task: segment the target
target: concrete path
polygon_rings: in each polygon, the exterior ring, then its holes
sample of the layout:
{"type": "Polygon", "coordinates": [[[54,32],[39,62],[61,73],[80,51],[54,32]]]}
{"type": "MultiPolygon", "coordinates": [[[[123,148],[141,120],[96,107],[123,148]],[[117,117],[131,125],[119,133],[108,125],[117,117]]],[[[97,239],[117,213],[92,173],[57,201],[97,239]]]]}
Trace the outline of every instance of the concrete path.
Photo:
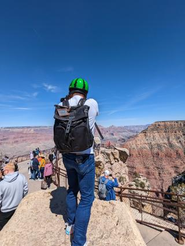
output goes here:
{"type": "Polygon", "coordinates": [[[143,225],[139,223],[137,223],[137,225],[144,240],[147,246],[177,246],[181,245],[179,244],[175,241],[175,235],[173,235],[166,231],[162,230],[158,230],[148,226],[143,225]]]}

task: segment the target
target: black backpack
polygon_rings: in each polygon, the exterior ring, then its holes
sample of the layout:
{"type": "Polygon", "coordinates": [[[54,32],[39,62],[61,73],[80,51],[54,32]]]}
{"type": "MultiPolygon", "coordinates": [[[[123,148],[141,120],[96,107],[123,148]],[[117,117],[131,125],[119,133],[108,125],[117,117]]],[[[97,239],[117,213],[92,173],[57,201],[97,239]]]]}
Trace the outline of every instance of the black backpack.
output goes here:
{"type": "Polygon", "coordinates": [[[85,100],[83,99],[80,100],[77,106],[69,107],[69,103],[67,97],[62,100],[63,104],[63,106],[57,105],[55,105],[55,112],[54,119],[55,117],[54,130],[54,140],[57,150],[58,150],[62,153],[78,152],[81,151],[85,150],[89,148],[93,145],[94,138],[93,135],[89,126],[89,121],[88,116],[89,106],[85,105],[84,106],[85,100]]]}

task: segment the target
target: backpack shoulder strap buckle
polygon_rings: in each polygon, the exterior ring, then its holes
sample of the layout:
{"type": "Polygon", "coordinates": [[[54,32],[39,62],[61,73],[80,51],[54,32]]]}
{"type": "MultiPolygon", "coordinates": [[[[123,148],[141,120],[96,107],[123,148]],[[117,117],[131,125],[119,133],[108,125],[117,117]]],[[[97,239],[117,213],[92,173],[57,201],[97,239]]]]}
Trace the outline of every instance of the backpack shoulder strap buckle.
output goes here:
{"type": "Polygon", "coordinates": [[[71,125],[72,123],[73,118],[74,120],[74,116],[70,116],[67,124],[65,134],[69,134],[71,125]]]}

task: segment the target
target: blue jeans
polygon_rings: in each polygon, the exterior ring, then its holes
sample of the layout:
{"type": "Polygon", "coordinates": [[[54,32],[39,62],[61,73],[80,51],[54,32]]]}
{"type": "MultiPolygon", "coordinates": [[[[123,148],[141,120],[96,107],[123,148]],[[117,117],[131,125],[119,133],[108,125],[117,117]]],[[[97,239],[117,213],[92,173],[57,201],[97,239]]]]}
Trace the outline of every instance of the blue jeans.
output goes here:
{"type": "Polygon", "coordinates": [[[67,204],[67,216],[69,225],[74,224],[74,237],[72,242],[72,246],[83,246],[86,241],[86,234],[89,221],[90,217],[91,209],[94,198],[94,192],[95,170],[95,163],[93,154],[87,155],[78,155],[69,153],[71,154],[63,154],[63,160],[65,167],[67,171],[69,187],[66,200],[67,204]],[[79,205],[77,203],[77,195],[80,190],[81,198],[79,205]]]}
{"type": "Polygon", "coordinates": [[[38,174],[39,170],[32,170],[31,176],[31,180],[32,178],[34,180],[38,178],[38,174]]]}
{"type": "Polygon", "coordinates": [[[43,179],[44,171],[44,167],[42,167],[40,168],[39,177],[41,179],[43,179]]]}

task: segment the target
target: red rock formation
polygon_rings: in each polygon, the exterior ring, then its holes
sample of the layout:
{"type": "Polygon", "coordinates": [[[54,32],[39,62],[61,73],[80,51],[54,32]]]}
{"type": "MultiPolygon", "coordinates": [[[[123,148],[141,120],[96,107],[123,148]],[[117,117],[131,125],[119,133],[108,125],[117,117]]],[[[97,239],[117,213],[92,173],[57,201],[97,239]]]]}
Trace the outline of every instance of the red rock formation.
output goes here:
{"type": "Polygon", "coordinates": [[[123,147],[128,149],[130,153],[130,156],[127,161],[127,165],[129,170],[129,175],[131,179],[133,177],[135,172],[139,173],[143,175],[149,179],[152,188],[161,189],[166,190],[171,183],[171,179],[178,174],[185,170],[185,121],[168,121],[166,122],[156,122],[148,127],[146,130],[144,130],[136,136],[126,142],[123,147]]]}

